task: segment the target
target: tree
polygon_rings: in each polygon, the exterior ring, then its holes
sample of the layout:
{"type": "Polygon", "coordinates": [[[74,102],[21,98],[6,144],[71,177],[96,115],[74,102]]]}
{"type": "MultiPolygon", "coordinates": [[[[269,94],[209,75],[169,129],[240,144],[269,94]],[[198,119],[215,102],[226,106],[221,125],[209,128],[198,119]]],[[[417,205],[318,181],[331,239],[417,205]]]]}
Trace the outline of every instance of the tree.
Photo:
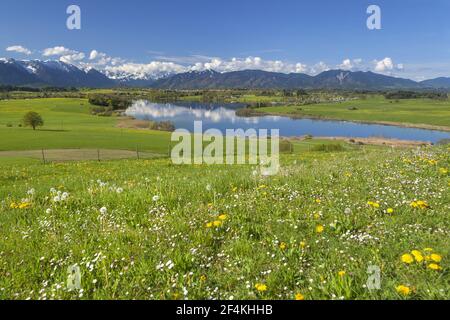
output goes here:
{"type": "Polygon", "coordinates": [[[36,130],[36,127],[45,125],[44,124],[44,122],[42,118],[38,113],[34,112],[29,112],[24,116],[23,121],[24,125],[26,126],[30,126],[34,129],[32,130],[36,130]]]}

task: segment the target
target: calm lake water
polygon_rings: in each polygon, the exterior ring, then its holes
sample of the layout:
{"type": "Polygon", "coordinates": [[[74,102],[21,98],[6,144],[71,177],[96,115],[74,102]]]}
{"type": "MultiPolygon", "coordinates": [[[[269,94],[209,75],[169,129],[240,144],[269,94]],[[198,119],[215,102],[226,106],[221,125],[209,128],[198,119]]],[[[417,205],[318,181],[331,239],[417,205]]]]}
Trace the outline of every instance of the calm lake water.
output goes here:
{"type": "Polygon", "coordinates": [[[140,120],[171,121],[178,129],[182,128],[193,132],[194,121],[203,121],[203,131],[213,128],[218,129],[225,133],[225,129],[247,129],[251,128],[258,129],[280,129],[280,136],[300,136],[309,134],[316,137],[324,136],[357,137],[365,138],[370,137],[380,137],[433,142],[437,142],[442,139],[450,139],[450,133],[438,131],[371,124],[364,124],[345,121],[314,120],[308,119],[292,119],[287,117],[275,116],[251,117],[240,117],[236,115],[236,110],[244,105],[234,104],[173,103],[163,104],[141,100],[135,102],[131,107],[127,109],[126,114],[140,120]]]}

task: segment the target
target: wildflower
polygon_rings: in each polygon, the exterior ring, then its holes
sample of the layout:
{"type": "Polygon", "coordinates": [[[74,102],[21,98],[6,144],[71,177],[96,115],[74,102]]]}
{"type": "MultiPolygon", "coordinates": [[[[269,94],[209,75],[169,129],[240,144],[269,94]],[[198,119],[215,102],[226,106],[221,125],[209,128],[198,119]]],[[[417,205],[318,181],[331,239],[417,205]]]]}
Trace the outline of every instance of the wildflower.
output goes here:
{"type": "Polygon", "coordinates": [[[433,261],[438,263],[441,262],[442,258],[439,254],[431,254],[430,257],[432,261],[433,259],[433,261]]]}
{"type": "Polygon", "coordinates": [[[106,214],[107,212],[107,208],[105,207],[103,207],[99,210],[101,214],[106,214]]]}
{"type": "Polygon", "coordinates": [[[375,208],[379,208],[380,206],[380,204],[378,202],[368,201],[367,204],[372,207],[375,208]]]}
{"type": "Polygon", "coordinates": [[[315,230],[317,234],[318,233],[322,233],[324,230],[324,226],[322,225],[317,225],[315,230]]]}
{"type": "Polygon", "coordinates": [[[434,263],[432,263],[428,265],[428,268],[432,270],[438,270],[436,271],[441,270],[442,270],[442,266],[441,268],[438,264],[434,263]]]}
{"type": "Polygon", "coordinates": [[[17,203],[13,202],[10,204],[10,208],[13,209],[17,209],[19,205],[17,203]]]}
{"type": "Polygon", "coordinates": [[[316,201],[315,202],[318,204],[319,204],[323,201],[322,200],[318,198],[314,200],[316,201]]]}
{"type": "Polygon", "coordinates": [[[386,212],[389,214],[390,214],[394,213],[394,209],[392,208],[388,208],[386,212]]]}
{"type": "Polygon", "coordinates": [[[23,203],[19,204],[18,208],[21,209],[26,209],[30,207],[31,205],[31,203],[27,202],[21,202],[23,203]]]}
{"type": "Polygon", "coordinates": [[[153,196],[152,201],[155,202],[159,201],[160,197],[158,195],[154,195],[156,196],[153,196]]]}
{"type": "Polygon", "coordinates": [[[218,217],[219,219],[219,220],[223,221],[227,219],[228,216],[225,214],[223,214],[218,217]]]}
{"type": "Polygon", "coordinates": [[[300,246],[302,249],[306,247],[306,242],[305,241],[301,241],[300,244],[300,246]]]}
{"type": "Polygon", "coordinates": [[[440,168],[439,172],[444,175],[447,175],[448,173],[448,169],[444,168],[440,168]]]}
{"type": "Polygon", "coordinates": [[[425,248],[424,251],[428,252],[432,252],[434,250],[431,248],[425,248]]]}
{"type": "Polygon", "coordinates": [[[352,210],[350,208],[346,208],[344,212],[344,213],[348,215],[352,213],[352,210]]]}
{"type": "Polygon", "coordinates": [[[396,287],[396,291],[401,294],[405,296],[406,296],[410,295],[411,291],[412,290],[408,287],[403,285],[400,285],[396,287]]]}
{"type": "Polygon", "coordinates": [[[299,301],[303,301],[305,298],[301,293],[297,293],[295,296],[295,300],[299,301]]]}
{"type": "Polygon", "coordinates": [[[430,208],[430,207],[426,201],[413,201],[410,205],[411,207],[416,208],[422,209],[426,209],[430,208]]]}
{"type": "Polygon", "coordinates": [[[52,213],[52,209],[48,208],[47,210],[46,208],[46,214],[51,214],[52,213]]]}
{"type": "Polygon", "coordinates": [[[213,223],[212,222],[208,222],[206,225],[207,228],[212,228],[213,227],[213,223]]]}
{"type": "Polygon", "coordinates": [[[338,274],[341,278],[342,277],[346,275],[346,271],[342,270],[343,271],[339,271],[338,274]]]}
{"type": "Polygon", "coordinates": [[[117,188],[116,191],[116,193],[120,194],[123,193],[124,189],[123,191],[123,188],[117,188]]]}
{"type": "Polygon", "coordinates": [[[222,226],[223,223],[221,222],[223,221],[217,220],[213,222],[213,225],[214,227],[218,227],[222,226]]]}
{"type": "Polygon", "coordinates": [[[414,250],[411,252],[414,257],[415,260],[420,263],[421,262],[425,259],[424,258],[421,252],[417,250],[414,250]]]}
{"type": "Polygon", "coordinates": [[[402,254],[401,261],[407,264],[410,264],[414,262],[414,259],[412,255],[410,254],[404,254],[403,256],[402,254]]]}
{"type": "Polygon", "coordinates": [[[208,280],[207,279],[206,275],[201,275],[200,277],[200,281],[204,282],[204,281],[208,280]]]}
{"type": "Polygon", "coordinates": [[[267,286],[265,284],[257,283],[255,286],[256,290],[260,292],[264,292],[267,291],[267,286]]]}
{"type": "Polygon", "coordinates": [[[285,242],[281,242],[279,246],[281,250],[285,250],[287,248],[287,244],[285,242]]]}

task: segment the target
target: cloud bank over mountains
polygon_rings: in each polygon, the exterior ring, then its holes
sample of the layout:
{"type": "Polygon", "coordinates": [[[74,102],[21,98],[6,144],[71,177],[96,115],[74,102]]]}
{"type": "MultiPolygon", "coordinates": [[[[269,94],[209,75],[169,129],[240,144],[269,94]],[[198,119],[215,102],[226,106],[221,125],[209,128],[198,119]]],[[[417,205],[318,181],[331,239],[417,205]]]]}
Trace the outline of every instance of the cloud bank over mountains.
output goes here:
{"type": "MultiPolygon", "coordinates": [[[[77,66],[86,70],[95,68],[113,79],[155,79],[174,74],[197,71],[214,70],[221,73],[234,71],[251,70],[258,70],[283,73],[302,73],[313,75],[333,69],[339,69],[351,71],[372,71],[388,75],[397,75],[405,69],[402,63],[396,64],[390,56],[379,60],[365,61],[360,58],[354,59],[346,58],[340,64],[332,65],[322,61],[310,65],[300,62],[290,62],[278,60],[269,60],[254,56],[226,59],[218,57],[211,57],[196,55],[185,57],[171,57],[157,56],[147,63],[139,63],[118,57],[114,57],[94,49],[87,53],[60,46],[46,48],[38,52],[43,58],[57,59],[63,62],[77,66]]],[[[14,45],[6,48],[6,51],[29,56],[33,54],[33,51],[21,45],[14,45]]]]}

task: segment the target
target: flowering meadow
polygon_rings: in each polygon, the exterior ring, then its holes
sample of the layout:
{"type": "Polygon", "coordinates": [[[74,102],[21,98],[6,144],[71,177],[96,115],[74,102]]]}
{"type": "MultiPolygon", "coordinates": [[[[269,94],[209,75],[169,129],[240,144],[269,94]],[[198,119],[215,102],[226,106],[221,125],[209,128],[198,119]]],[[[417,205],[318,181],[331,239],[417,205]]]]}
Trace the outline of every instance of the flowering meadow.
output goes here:
{"type": "Polygon", "coordinates": [[[277,176],[264,177],[253,166],[175,166],[167,159],[42,164],[37,162],[0,163],[0,299],[286,299],[291,300],[336,299],[450,299],[450,155],[449,146],[412,149],[365,148],[334,153],[308,152],[282,156],[282,168],[277,176]],[[74,289],[67,286],[68,270],[76,265],[81,273],[81,287],[74,289]],[[371,270],[380,270],[378,288],[369,287],[371,270]]]}

